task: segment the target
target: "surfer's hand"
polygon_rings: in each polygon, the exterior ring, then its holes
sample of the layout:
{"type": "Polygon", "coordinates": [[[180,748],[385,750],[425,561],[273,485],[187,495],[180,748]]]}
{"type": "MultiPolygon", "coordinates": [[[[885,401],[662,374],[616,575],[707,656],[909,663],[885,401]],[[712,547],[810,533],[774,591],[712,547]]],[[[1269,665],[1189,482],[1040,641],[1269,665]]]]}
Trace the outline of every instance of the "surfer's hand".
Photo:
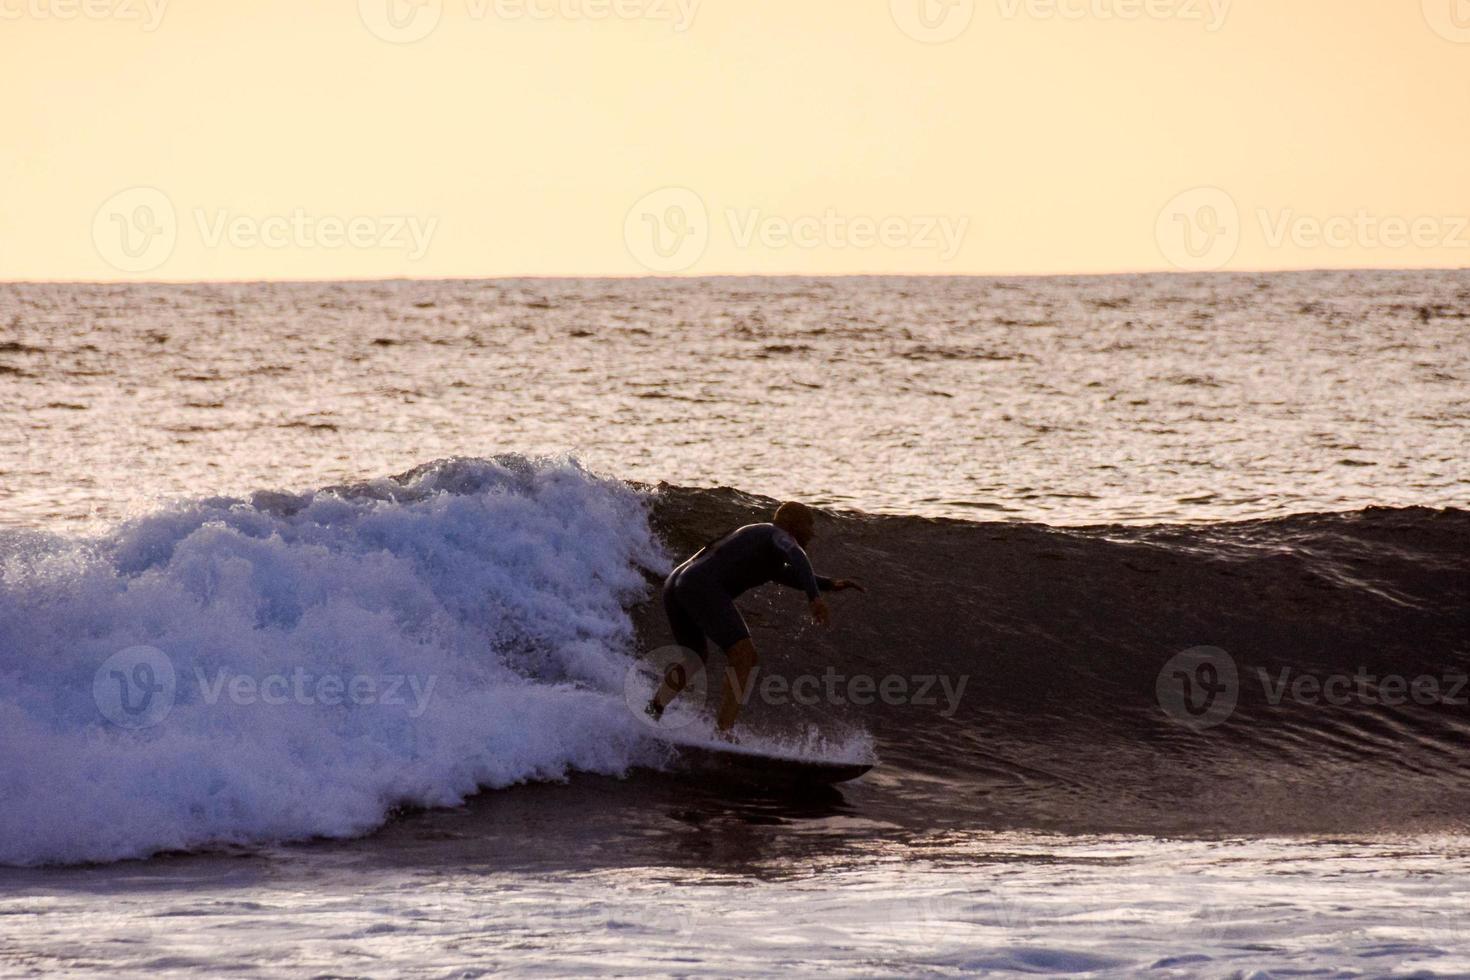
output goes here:
{"type": "Polygon", "coordinates": [[[819,625],[826,626],[830,624],[830,613],[824,600],[819,597],[811,601],[809,607],[812,620],[819,625]]]}
{"type": "Polygon", "coordinates": [[[843,579],[837,579],[832,581],[831,588],[832,591],[844,591],[850,589],[854,589],[860,592],[866,592],[865,587],[855,580],[843,579]]]}

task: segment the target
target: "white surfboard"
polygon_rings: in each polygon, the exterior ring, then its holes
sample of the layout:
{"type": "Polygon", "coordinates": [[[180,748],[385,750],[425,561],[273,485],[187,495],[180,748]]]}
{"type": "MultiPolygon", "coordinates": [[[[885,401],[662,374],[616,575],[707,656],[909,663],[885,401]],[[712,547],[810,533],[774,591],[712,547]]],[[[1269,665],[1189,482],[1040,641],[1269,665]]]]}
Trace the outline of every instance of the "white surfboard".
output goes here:
{"type": "Polygon", "coordinates": [[[876,761],[862,761],[851,758],[823,758],[762,745],[758,742],[748,745],[726,742],[703,733],[659,732],[659,737],[675,751],[677,767],[684,770],[741,783],[785,787],[834,785],[857,779],[874,768],[876,761]]]}

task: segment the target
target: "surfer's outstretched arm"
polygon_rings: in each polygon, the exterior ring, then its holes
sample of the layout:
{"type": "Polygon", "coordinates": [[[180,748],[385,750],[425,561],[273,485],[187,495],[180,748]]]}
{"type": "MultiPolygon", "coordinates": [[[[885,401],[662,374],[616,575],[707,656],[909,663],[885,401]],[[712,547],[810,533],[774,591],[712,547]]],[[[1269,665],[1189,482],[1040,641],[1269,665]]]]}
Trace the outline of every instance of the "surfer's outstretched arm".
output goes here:
{"type": "MultiPolygon", "coordinates": [[[[839,591],[850,589],[866,591],[863,586],[855,581],[844,579],[834,579],[822,576],[815,576],[815,581],[820,592],[839,591]]],[[[808,591],[809,608],[812,619],[820,625],[826,626],[830,620],[830,612],[820,595],[814,596],[808,591]]],[[[775,580],[780,584],[796,589],[806,591],[806,586],[799,572],[788,564],[782,570],[775,580]]]]}
{"type": "MultiPolygon", "coordinates": [[[[829,577],[818,575],[816,581],[821,592],[842,591],[850,589],[865,592],[865,587],[855,580],[829,577]]],[[[798,590],[804,590],[804,587],[796,572],[790,565],[785,565],[775,581],[779,584],[798,590]]]]}
{"type": "Polygon", "coordinates": [[[786,562],[776,580],[782,584],[805,591],[809,600],[816,600],[821,592],[838,591],[853,588],[864,591],[863,587],[855,581],[844,579],[835,579],[815,574],[808,555],[792,535],[779,529],[773,537],[773,543],[781,552],[786,562]]]}
{"type": "MultiPolygon", "coordinates": [[[[774,581],[789,588],[805,591],[807,586],[794,567],[786,563],[774,581]]],[[[833,591],[836,587],[836,580],[819,575],[814,577],[820,592],[833,591]]]]}

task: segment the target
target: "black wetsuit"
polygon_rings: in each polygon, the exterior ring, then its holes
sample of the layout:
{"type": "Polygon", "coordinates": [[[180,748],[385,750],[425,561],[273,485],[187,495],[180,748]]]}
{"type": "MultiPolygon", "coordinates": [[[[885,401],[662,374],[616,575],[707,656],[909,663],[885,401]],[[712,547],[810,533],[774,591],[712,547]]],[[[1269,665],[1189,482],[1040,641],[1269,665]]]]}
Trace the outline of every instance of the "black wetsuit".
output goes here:
{"type": "Polygon", "coordinates": [[[664,603],[676,643],[705,658],[708,654],[707,641],[712,640],[722,651],[749,637],[749,630],[732,600],[751,588],[773,581],[805,591],[810,601],[833,586],[830,579],[816,575],[805,552],[789,533],[770,523],[743,526],[702,549],[670,574],[664,584],[664,603]]]}

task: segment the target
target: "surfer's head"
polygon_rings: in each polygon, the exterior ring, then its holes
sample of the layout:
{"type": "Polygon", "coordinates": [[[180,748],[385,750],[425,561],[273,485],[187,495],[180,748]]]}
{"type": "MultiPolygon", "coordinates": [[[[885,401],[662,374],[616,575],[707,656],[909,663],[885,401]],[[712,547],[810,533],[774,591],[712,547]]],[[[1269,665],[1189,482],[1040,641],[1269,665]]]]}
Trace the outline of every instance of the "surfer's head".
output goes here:
{"type": "Polygon", "coordinates": [[[810,508],[798,502],[787,502],[780,505],[773,518],[773,523],[793,536],[804,548],[814,536],[814,515],[810,508]]]}

